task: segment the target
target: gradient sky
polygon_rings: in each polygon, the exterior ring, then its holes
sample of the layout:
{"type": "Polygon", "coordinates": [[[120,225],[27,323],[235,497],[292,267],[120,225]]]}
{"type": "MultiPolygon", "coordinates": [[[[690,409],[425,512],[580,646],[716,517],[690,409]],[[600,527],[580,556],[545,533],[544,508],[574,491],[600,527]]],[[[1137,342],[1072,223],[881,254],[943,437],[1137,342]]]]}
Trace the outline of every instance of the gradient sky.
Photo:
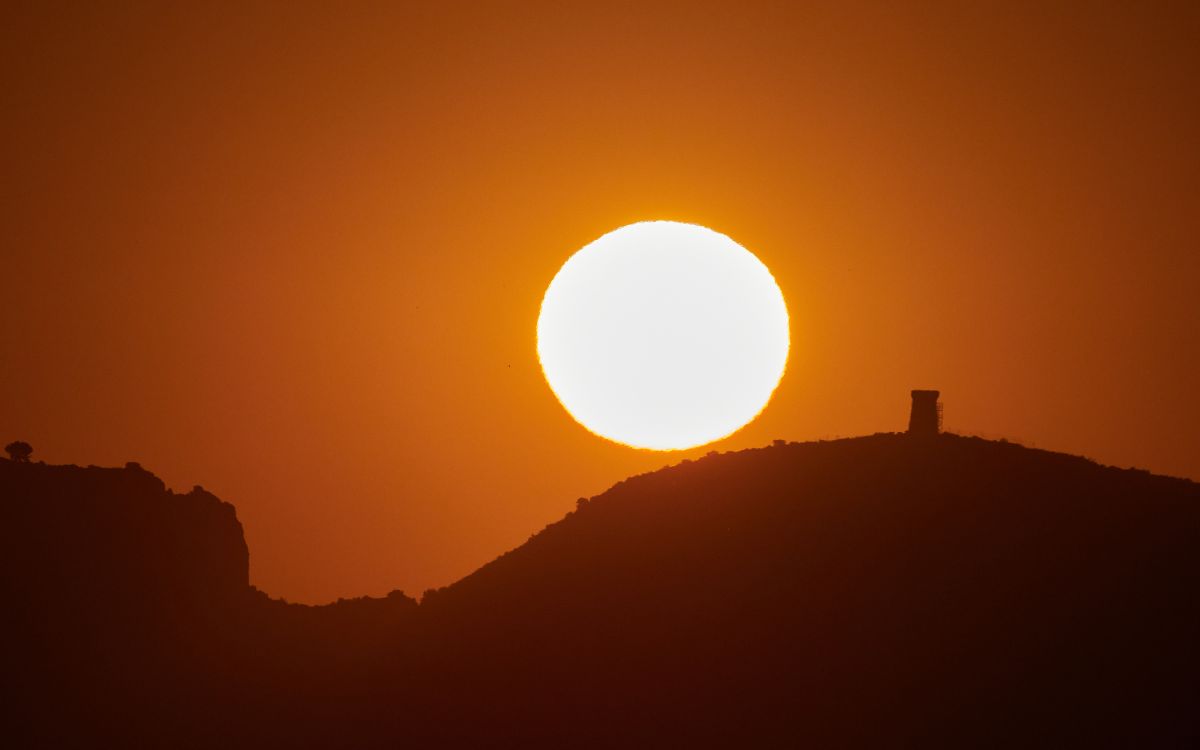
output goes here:
{"type": "Polygon", "coordinates": [[[904,429],[911,387],[941,388],[949,430],[1017,441],[1200,480],[1200,44],[1200,7],[1195,2],[1131,4],[836,3],[827,5],[679,2],[473,4],[173,4],[35,4],[6,8],[0,27],[3,87],[3,256],[0,260],[0,439],[27,439],[47,462],[114,465],[137,459],[180,491],[199,483],[237,506],[251,550],[251,581],[271,594],[305,602],[448,585],[618,480],[710,450],[904,429]],[[786,295],[792,319],[792,359],[776,398],[757,422],[718,444],[675,455],[636,451],[592,437],[556,403],[537,367],[534,332],[542,291],[571,252],[613,228],[647,218],[696,222],[730,235],[768,264],[786,295]]]}

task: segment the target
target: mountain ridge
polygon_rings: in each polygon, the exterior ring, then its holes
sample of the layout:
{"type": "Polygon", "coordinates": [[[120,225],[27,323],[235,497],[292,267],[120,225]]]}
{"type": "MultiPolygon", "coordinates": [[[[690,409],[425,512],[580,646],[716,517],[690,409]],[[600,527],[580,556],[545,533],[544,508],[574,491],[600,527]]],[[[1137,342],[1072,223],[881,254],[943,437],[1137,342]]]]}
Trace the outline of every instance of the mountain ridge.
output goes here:
{"type": "MultiPolygon", "coordinates": [[[[148,498],[179,509],[204,508],[194,530],[214,540],[186,548],[224,551],[211,589],[190,573],[172,579],[175,598],[140,600],[135,585],[114,598],[148,621],[151,645],[130,636],[121,608],[102,607],[84,623],[96,631],[76,647],[57,623],[114,597],[112,589],[87,590],[86,561],[29,571],[47,597],[24,599],[12,580],[5,597],[24,609],[31,654],[68,652],[47,680],[44,663],[31,657],[16,670],[45,691],[71,696],[50,707],[32,698],[24,706],[31,736],[53,715],[128,717],[97,726],[58,721],[62,740],[135,739],[196,746],[327,745],[384,746],[406,741],[445,746],[610,746],[654,743],[859,746],[892,743],[1044,744],[1105,740],[1167,745],[1200,739],[1200,699],[1191,676],[1200,668],[1200,610],[1192,583],[1200,577],[1200,484],[1017,445],[949,435],[926,438],[886,433],[834,441],[784,443],[690,460],[623,480],[457,582],[426,592],[420,603],[400,593],[312,607],[272,599],[248,585],[233,507],[200,490],[177,496],[141,468],[63,470],[97,484],[64,484],[84,506],[108,503],[114,520],[145,518],[148,498]],[[122,681],[88,665],[100,652],[120,655],[122,681]],[[107,698],[98,701],[76,682],[109,684],[107,698]]],[[[10,537],[44,553],[47,535],[30,534],[12,508],[36,499],[13,491],[13,471],[34,476],[54,469],[0,464],[10,537]]]]}

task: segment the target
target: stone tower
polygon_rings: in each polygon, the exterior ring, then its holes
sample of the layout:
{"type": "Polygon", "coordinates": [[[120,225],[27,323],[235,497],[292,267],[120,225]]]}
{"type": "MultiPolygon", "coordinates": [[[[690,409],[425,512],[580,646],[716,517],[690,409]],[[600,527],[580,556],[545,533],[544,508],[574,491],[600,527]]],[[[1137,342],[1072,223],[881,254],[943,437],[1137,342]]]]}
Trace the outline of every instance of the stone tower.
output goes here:
{"type": "Polygon", "coordinates": [[[911,390],[912,403],[908,431],[910,435],[922,435],[926,436],[937,435],[941,427],[942,410],[938,400],[940,392],[936,390],[911,390]]]}

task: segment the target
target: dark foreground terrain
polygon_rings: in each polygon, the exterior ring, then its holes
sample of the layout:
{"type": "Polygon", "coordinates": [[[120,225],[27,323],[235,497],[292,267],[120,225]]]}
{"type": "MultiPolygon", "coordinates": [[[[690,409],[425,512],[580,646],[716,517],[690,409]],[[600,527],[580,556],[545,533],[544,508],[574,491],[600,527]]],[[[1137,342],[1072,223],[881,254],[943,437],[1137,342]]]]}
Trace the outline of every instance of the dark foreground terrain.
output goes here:
{"type": "Polygon", "coordinates": [[[401,594],[308,608],[271,599],[248,584],[248,552],[233,507],[200,490],[176,495],[145,470],[0,463],[6,700],[4,746],[241,747],[659,747],[1200,746],[1200,484],[1100,466],[1080,458],[948,435],[922,440],[899,434],[717,454],[623,481],[477,572],[416,602],[401,594]]]}

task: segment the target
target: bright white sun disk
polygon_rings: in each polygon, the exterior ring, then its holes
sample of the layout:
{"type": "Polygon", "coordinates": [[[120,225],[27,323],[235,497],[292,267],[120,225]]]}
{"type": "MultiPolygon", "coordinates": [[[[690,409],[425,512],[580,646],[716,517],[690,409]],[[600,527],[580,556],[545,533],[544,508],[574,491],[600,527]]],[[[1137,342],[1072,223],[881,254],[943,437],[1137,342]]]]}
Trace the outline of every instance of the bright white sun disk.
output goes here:
{"type": "Polygon", "coordinates": [[[783,295],[764,263],[727,236],[697,225],[663,221],[632,223],[591,242],[568,259],[546,290],[537,327],[537,351],[549,386],[569,413],[587,429],[610,440],[641,448],[672,450],[702,445],[731,434],[753,420],[766,405],[784,373],[789,349],[789,322],[783,295]]]}

